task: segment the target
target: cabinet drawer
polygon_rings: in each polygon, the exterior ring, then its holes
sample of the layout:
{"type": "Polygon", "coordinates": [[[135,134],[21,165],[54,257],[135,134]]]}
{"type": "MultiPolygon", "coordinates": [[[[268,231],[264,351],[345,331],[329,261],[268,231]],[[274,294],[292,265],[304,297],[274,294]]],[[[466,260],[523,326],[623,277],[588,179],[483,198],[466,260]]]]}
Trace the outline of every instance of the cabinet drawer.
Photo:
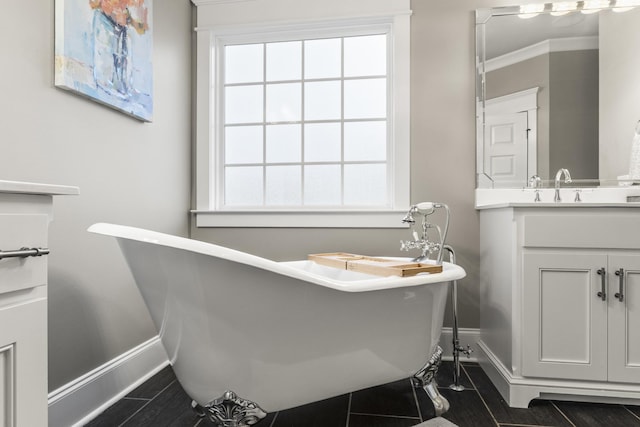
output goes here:
{"type": "Polygon", "coordinates": [[[640,249],[640,215],[622,215],[616,216],[592,214],[573,214],[569,215],[524,215],[524,233],[523,246],[527,247],[588,248],[632,249],[640,249]]]}
{"type": "MultiPolygon", "coordinates": [[[[25,215],[21,214],[0,214],[0,250],[15,250],[25,247],[47,247],[47,240],[48,216],[44,214],[25,215]]],[[[14,258],[0,259],[0,294],[47,284],[47,255],[38,257],[14,258]]]]}

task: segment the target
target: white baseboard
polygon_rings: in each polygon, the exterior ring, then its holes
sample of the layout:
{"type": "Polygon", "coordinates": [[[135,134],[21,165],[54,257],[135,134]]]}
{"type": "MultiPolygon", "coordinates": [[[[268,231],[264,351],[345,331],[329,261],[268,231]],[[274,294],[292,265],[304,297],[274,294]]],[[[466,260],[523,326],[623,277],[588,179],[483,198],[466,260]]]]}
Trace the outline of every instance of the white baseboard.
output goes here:
{"type": "MultiPolygon", "coordinates": [[[[480,329],[472,328],[458,328],[458,335],[459,345],[465,348],[469,345],[473,351],[468,359],[464,354],[460,354],[460,360],[463,361],[478,362],[478,348],[477,344],[480,339],[480,329]]],[[[443,359],[448,361],[453,360],[453,328],[449,327],[443,327],[439,344],[443,349],[443,359]]]]}
{"type": "Polygon", "coordinates": [[[162,369],[169,363],[167,356],[158,336],[156,336],[99,367],[50,393],[48,397],[49,411],[49,427],[69,427],[82,426],[162,369]]]}

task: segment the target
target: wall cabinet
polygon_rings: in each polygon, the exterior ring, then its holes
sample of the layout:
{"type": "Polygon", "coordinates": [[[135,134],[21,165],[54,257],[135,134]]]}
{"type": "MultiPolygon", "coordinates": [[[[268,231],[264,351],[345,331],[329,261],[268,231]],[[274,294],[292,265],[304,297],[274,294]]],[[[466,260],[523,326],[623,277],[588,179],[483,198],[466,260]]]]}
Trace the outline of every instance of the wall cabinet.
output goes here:
{"type": "Polygon", "coordinates": [[[48,248],[48,225],[52,218],[52,195],[78,194],[77,187],[56,186],[6,181],[0,181],[0,323],[0,406],[0,427],[21,427],[46,426],[48,412],[47,391],[47,256],[8,256],[23,248],[48,248]]]}
{"type": "Polygon", "coordinates": [[[640,208],[629,207],[615,208],[508,207],[481,211],[481,342],[481,364],[511,406],[526,407],[531,399],[541,397],[594,401],[611,399],[638,404],[640,398],[640,208]]]}

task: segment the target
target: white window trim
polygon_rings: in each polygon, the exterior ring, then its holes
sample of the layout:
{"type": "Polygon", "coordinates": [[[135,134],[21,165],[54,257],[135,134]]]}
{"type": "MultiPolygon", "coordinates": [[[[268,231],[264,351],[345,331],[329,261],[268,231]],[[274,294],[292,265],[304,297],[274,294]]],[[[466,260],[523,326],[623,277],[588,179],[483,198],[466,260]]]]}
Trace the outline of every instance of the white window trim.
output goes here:
{"type": "Polygon", "coordinates": [[[391,15],[298,22],[282,22],[265,25],[244,25],[205,27],[196,28],[196,154],[195,163],[196,171],[195,194],[196,198],[195,223],[196,227],[295,227],[366,228],[370,227],[399,228],[407,227],[400,220],[409,207],[410,191],[410,11],[391,15]],[[359,26],[391,25],[389,34],[391,57],[392,86],[394,95],[390,103],[389,122],[393,124],[391,132],[391,151],[389,161],[393,171],[390,193],[391,208],[381,209],[290,210],[253,209],[249,210],[211,210],[215,204],[215,185],[212,179],[215,175],[215,131],[211,125],[216,118],[215,85],[216,60],[214,51],[219,39],[240,34],[249,34],[290,31],[302,32],[335,27],[359,26]]]}

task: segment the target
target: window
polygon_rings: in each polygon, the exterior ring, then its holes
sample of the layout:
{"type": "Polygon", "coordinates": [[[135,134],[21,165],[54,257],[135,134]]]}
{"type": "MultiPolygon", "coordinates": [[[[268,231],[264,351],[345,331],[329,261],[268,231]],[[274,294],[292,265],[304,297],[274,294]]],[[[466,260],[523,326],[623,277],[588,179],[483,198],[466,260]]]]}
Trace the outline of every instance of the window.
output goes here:
{"type": "Polygon", "coordinates": [[[388,207],[387,178],[387,40],[386,33],[362,36],[246,44],[228,44],[223,47],[223,102],[221,150],[218,179],[223,183],[220,198],[222,208],[263,208],[294,207],[302,209],[313,207],[330,208],[371,206],[383,208],[388,207]]]}
{"type": "Polygon", "coordinates": [[[405,61],[398,57],[398,39],[391,19],[371,20],[300,26],[293,25],[254,29],[235,28],[231,31],[203,31],[198,33],[197,136],[197,226],[386,226],[401,226],[397,213],[408,208],[409,179],[408,138],[408,38],[405,61]]]}

